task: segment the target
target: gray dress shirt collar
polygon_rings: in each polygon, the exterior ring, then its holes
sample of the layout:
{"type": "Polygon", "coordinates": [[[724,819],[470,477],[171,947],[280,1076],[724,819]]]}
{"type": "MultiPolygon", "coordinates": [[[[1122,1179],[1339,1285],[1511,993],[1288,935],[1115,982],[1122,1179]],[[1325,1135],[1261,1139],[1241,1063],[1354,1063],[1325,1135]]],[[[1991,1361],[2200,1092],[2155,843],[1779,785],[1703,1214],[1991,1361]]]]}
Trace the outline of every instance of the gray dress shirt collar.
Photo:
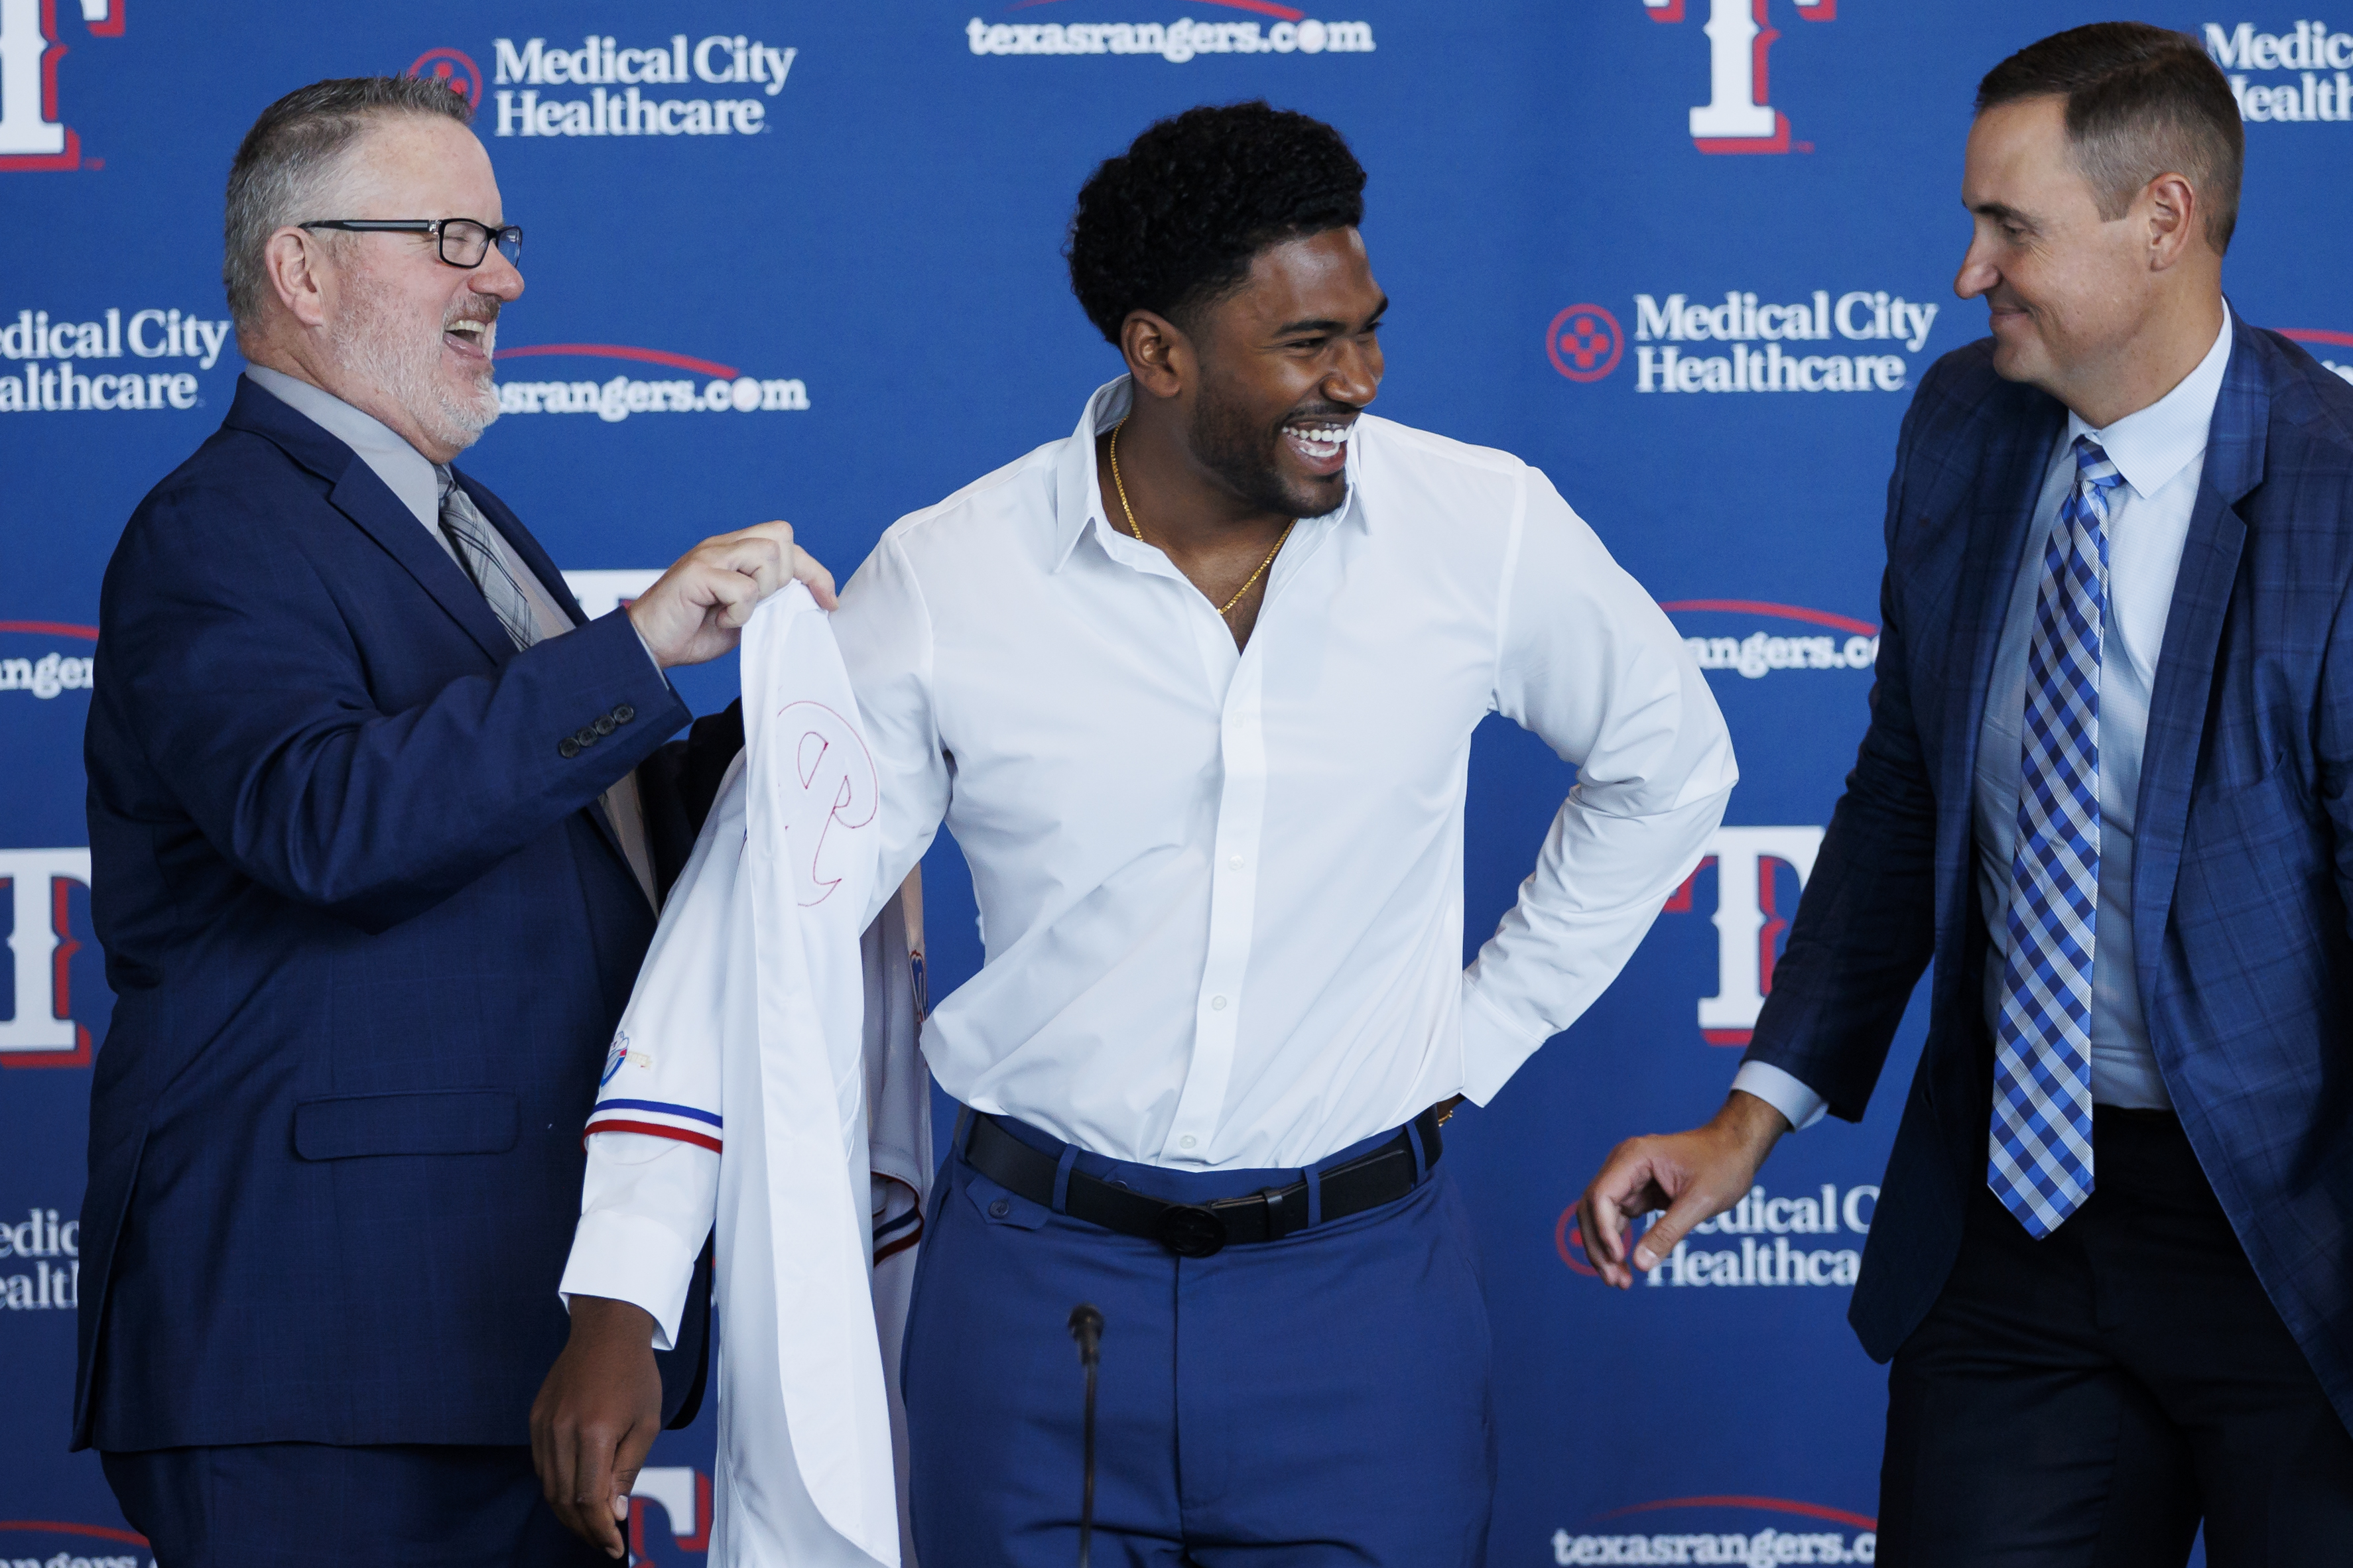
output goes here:
{"type": "Polygon", "coordinates": [[[435,466],[408,442],[375,417],[311,384],[264,365],[248,363],[243,374],[348,446],[371,468],[445,551],[454,552],[438,527],[440,482],[435,466]]]}

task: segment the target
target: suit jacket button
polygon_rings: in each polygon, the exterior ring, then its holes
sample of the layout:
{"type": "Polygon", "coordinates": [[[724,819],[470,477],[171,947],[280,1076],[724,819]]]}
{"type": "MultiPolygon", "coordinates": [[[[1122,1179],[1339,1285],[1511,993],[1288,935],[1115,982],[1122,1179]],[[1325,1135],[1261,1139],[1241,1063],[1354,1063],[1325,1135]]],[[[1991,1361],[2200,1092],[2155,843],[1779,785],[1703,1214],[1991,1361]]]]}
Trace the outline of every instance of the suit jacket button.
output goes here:
{"type": "Polygon", "coordinates": [[[576,756],[581,749],[577,741],[571,737],[566,737],[559,742],[557,748],[560,757],[568,760],[576,756]]]}
{"type": "Polygon", "coordinates": [[[594,745],[598,738],[596,731],[591,727],[584,726],[571,737],[580,747],[585,748],[594,745]]]}
{"type": "Polygon", "coordinates": [[[598,718],[591,727],[600,738],[609,736],[617,727],[617,722],[609,715],[598,718]]]}
{"type": "Polygon", "coordinates": [[[616,724],[626,724],[635,718],[635,710],[633,706],[626,703],[622,703],[616,706],[609,716],[616,724]]]}

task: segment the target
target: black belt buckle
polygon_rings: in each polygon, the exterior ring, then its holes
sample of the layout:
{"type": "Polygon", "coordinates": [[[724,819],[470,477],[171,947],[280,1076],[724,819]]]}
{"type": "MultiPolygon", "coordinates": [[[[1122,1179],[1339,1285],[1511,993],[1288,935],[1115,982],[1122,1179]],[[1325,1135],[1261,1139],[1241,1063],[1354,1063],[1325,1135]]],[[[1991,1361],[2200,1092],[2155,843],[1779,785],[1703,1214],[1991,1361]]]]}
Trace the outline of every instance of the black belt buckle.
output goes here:
{"type": "Polygon", "coordinates": [[[1172,1205],[1162,1210],[1155,1222],[1156,1238],[1165,1247],[1180,1258],[1205,1258],[1221,1251],[1229,1237],[1226,1221],[1208,1207],[1190,1205],[1172,1205]]]}

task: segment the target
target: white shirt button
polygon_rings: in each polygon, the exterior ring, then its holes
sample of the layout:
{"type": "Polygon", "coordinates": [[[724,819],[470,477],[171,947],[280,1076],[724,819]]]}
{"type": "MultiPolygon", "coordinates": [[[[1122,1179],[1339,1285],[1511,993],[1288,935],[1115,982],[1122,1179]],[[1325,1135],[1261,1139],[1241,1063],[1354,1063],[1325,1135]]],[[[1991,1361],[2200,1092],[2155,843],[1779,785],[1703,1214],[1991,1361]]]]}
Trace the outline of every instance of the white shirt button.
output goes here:
{"type": "Polygon", "coordinates": [[[1186,1150],[1192,1150],[1197,1146],[1198,1139],[1192,1135],[1185,1135],[1180,1140],[1180,1147],[1186,1150]]]}
{"type": "Polygon", "coordinates": [[[1230,869],[1238,871],[1242,869],[1245,862],[1242,856],[1237,854],[1229,857],[1228,864],[1230,869]]]}
{"type": "Polygon", "coordinates": [[[1210,1005],[1213,1010],[1222,1011],[1228,1005],[1228,999],[1223,995],[1212,996],[1210,1005]]]}

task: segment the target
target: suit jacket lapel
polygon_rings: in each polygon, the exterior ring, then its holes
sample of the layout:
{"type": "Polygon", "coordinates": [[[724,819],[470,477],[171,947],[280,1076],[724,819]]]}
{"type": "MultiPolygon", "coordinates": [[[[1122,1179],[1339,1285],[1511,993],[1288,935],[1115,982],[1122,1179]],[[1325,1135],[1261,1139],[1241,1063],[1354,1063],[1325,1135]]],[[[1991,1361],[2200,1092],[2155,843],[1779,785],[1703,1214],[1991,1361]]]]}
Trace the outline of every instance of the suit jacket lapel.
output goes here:
{"type": "MultiPolygon", "coordinates": [[[[469,477],[453,469],[454,475],[482,512],[534,574],[575,627],[586,624],[586,615],[549,555],[505,504],[469,477]]],[[[603,797],[592,804],[588,814],[608,847],[628,866],[628,858],[603,797]]]]}
{"type": "MultiPolygon", "coordinates": [[[[2048,471],[2053,447],[2065,428],[2065,410],[2055,400],[2032,393],[2032,416],[2007,423],[2008,433],[1989,453],[1968,538],[1967,553],[1952,626],[1951,659],[1946,667],[1968,683],[1947,698],[1943,778],[1956,788],[1945,806],[1968,823],[1973,806],[1975,759],[1996,653],[2021,563],[2029,547],[2035,511],[2048,471]]],[[[1975,889],[1975,868],[1967,868],[1967,888],[1975,889]]]]}
{"type": "MultiPolygon", "coordinates": [[[[266,390],[242,378],[226,425],[259,434],[331,484],[328,500],[399,563],[444,611],[460,625],[495,665],[503,666],[518,650],[468,573],[420,527],[417,518],[346,445],[266,390]]],[[[548,556],[503,504],[459,475],[469,492],[577,626],[586,617],[548,556]]],[[[587,815],[617,858],[628,862],[601,800],[591,803],[587,815]]]]}
{"type": "Polygon", "coordinates": [[[394,496],[367,464],[354,459],[330,493],[330,500],[365,531],[406,568],[436,603],[455,618],[494,663],[501,666],[517,652],[514,643],[467,572],[421,528],[416,516],[394,496]]]}
{"type": "Polygon", "coordinates": [[[2133,899],[2136,966],[2146,1015],[2155,1018],[2154,984],[2162,972],[2162,946],[2180,861],[2189,801],[2201,750],[2217,654],[2247,530],[2235,507],[2262,480],[2269,406],[2268,391],[2251,331],[2234,314],[2233,345],[2213,415],[2200,480],[2167,620],[2147,721],[2137,809],[2133,899]]]}
{"type": "Polygon", "coordinates": [[[350,447],[268,391],[241,377],[227,425],[259,434],[331,485],[328,500],[406,570],[428,595],[464,629],[495,664],[501,665],[515,653],[514,645],[469,575],[420,525],[418,520],[350,447]]]}
{"type": "Polygon", "coordinates": [[[469,476],[453,469],[460,485],[528,567],[575,626],[586,624],[587,618],[551,557],[509,508],[469,476]]]}

